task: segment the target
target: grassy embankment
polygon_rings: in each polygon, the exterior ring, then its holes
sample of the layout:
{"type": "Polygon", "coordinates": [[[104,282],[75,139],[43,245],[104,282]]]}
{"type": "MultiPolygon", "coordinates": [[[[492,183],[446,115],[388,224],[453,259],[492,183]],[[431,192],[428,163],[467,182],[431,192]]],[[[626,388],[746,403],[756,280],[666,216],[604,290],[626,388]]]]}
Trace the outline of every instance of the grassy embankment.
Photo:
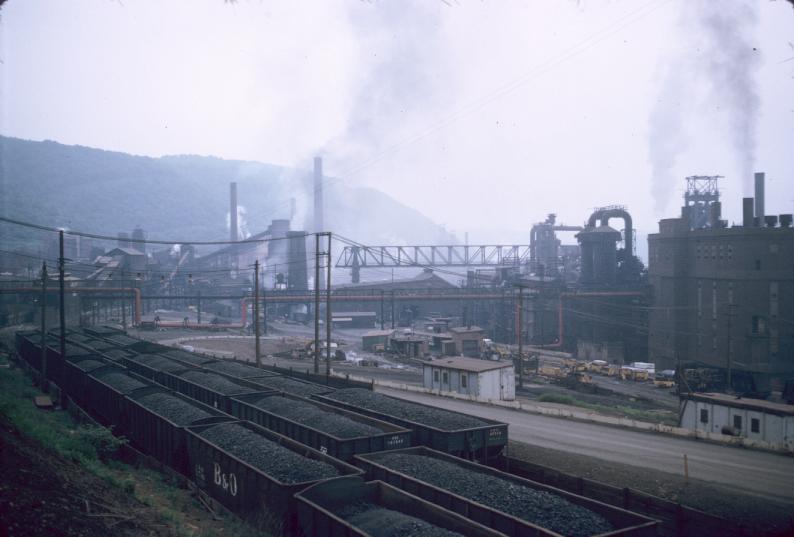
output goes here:
{"type": "Polygon", "coordinates": [[[602,414],[623,417],[653,423],[659,423],[673,426],[677,425],[677,418],[672,411],[662,410],[657,411],[651,410],[645,410],[623,405],[608,405],[596,403],[589,403],[568,395],[551,393],[547,393],[539,396],[536,401],[540,402],[555,403],[578,407],[602,414]]]}
{"type": "Polygon", "coordinates": [[[261,532],[255,531],[236,518],[226,517],[220,522],[213,521],[213,528],[200,528],[194,523],[188,522],[188,512],[194,513],[204,510],[187,489],[180,487],[178,481],[166,474],[148,469],[134,467],[116,460],[114,456],[125,441],[112,435],[108,429],[93,425],[77,423],[68,412],[62,410],[46,411],[36,408],[32,399],[41,393],[20,369],[2,367],[0,371],[0,414],[23,435],[42,447],[78,464],[86,471],[104,480],[109,484],[135,497],[139,502],[154,509],[164,525],[168,526],[177,535],[188,537],[207,537],[218,534],[218,526],[223,527],[223,534],[246,537],[263,536],[261,532]]]}

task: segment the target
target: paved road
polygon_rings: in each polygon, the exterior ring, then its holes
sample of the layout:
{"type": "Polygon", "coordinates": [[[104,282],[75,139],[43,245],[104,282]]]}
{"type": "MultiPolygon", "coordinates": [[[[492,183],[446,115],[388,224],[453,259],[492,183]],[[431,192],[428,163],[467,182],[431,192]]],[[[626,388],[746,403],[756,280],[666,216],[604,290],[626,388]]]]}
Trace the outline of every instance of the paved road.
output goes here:
{"type": "Polygon", "coordinates": [[[595,457],[610,461],[652,468],[681,475],[683,471],[683,454],[687,453],[690,477],[732,486],[756,495],[794,504],[794,457],[759,451],[712,444],[705,442],[532,414],[524,412],[415,393],[379,388],[385,394],[509,423],[509,436],[513,440],[548,448],[595,457]]]}

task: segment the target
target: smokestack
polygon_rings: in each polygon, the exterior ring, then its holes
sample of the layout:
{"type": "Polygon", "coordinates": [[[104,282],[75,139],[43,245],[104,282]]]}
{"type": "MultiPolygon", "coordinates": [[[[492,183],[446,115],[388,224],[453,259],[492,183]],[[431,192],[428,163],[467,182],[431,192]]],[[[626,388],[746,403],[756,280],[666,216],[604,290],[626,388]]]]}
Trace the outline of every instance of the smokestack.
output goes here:
{"type": "Polygon", "coordinates": [[[236,182],[230,182],[230,241],[238,241],[238,230],[237,207],[237,186],[236,182]]]}
{"type": "Polygon", "coordinates": [[[710,204],[710,228],[716,228],[720,227],[721,211],[721,202],[715,201],[710,204]]]}
{"type": "Polygon", "coordinates": [[[756,172],[754,178],[755,176],[755,217],[757,217],[761,223],[759,226],[763,224],[765,213],[765,176],[764,172],[756,172]]]}
{"type": "Polygon", "coordinates": [[[753,227],[754,223],[753,210],[754,202],[754,198],[743,198],[743,227],[753,227]]]}
{"type": "Polygon", "coordinates": [[[322,164],[322,157],[314,157],[314,232],[320,232],[324,231],[323,210],[323,205],[322,182],[323,177],[322,164]]]}

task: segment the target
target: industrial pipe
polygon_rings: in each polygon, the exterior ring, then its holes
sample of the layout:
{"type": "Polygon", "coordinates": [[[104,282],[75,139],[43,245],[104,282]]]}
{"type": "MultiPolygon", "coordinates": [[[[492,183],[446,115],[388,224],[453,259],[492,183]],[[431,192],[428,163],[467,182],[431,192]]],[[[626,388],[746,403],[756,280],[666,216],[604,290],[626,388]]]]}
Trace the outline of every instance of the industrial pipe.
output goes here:
{"type": "Polygon", "coordinates": [[[543,345],[543,348],[562,348],[564,341],[564,332],[563,309],[562,303],[564,297],[582,297],[605,296],[644,296],[645,293],[633,291],[616,291],[612,292],[606,291],[601,292],[562,293],[558,298],[558,342],[554,344],[543,345]]]}
{"type": "Polygon", "coordinates": [[[595,211],[590,217],[587,224],[588,227],[595,228],[597,220],[601,220],[601,225],[608,225],[610,218],[621,218],[624,220],[625,236],[625,248],[627,255],[633,255],[633,227],[632,218],[628,212],[622,209],[616,208],[610,209],[600,209],[595,211]]]}
{"type": "MultiPolygon", "coordinates": [[[[124,293],[129,292],[133,293],[135,298],[134,303],[134,325],[140,324],[141,318],[141,293],[139,289],[135,288],[72,288],[65,291],[69,293],[124,293]]],[[[20,293],[41,293],[41,288],[29,287],[22,287],[20,288],[0,288],[0,294],[9,293],[9,294],[20,293]]],[[[60,291],[55,288],[51,289],[47,289],[47,293],[56,293],[60,291]]]]}

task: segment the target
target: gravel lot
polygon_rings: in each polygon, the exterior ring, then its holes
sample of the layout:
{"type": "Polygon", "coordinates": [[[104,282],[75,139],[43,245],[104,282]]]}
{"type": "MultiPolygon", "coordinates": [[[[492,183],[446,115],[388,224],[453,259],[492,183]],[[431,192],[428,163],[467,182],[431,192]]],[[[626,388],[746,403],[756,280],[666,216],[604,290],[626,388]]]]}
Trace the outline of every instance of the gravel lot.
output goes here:
{"type": "Polygon", "coordinates": [[[210,389],[223,395],[237,395],[250,393],[254,393],[258,391],[266,391],[247,387],[236,383],[220,375],[199,371],[187,371],[178,376],[195,383],[203,387],[210,389]]]}
{"type": "Polygon", "coordinates": [[[438,487],[564,535],[581,537],[608,532],[614,529],[608,521],[596,513],[577,505],[558,495],[534,489],[506,479],[501,479],[491,475],[472,471],[447,461],[421,455],[394,453],[375,454],[370,457],[373,461],[438,487]]]}
{"type": "Polygon", "coordinates": [[[335,391],[324,396],[332,399],[362,408],[446,431],[451,431],[486,426],[487,423],[477,418],[389,397],[360,388],[349,388],[335,391]]]}
{"type": "Polygon", "coordinates": [[[252,405],[282,417],[286,418],[331,435],[337,438],[344,439],[378,435],[384,432],[380,429],[328,411],[323,410],[313,404],[280,396],[264,397],[252,405]]]}
{"type": "Polygon", "coordinates": [[[140,405],[152,411],[179,426],[188,425],[198,420],[211,417],[213,416],[201,408],[191,404],[166,392],[154,393],[138,398],[137,401],[140,405]]]}
{"type": "Polygon", "coordinates": [[[463,537],[461,534],[438,527],[419,519],[400,512],[380,507],[374,504],[363,502],[359,502],[343,508],[339,513],[339,517],[374,537],[463,537]]]}
{"type": "Polygon", "coordinates": [[[338,475],[338,471],[328,463],[304,457],[239,424],[232,423],[213,426],[199,434],[208,441],[277,480],[286,484],[300,483],[333,477],[338,475]]]}
{"type": "Polygon", "coordinates": [[[148,386],[148,385],[141,382],[122,371],[110,371],[97,375],[92,375],[96,378],[113,388],[123,393],[129,393],[136,389],[142,388],[148,386]]]}

